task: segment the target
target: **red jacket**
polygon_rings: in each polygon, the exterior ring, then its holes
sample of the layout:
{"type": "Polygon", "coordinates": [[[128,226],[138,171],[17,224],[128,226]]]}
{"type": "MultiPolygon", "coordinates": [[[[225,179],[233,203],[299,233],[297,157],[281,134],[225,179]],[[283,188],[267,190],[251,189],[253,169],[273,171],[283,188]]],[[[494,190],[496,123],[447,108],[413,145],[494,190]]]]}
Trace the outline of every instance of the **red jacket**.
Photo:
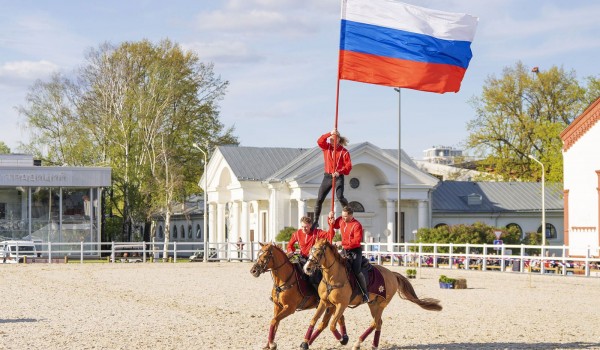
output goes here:
{"type": "Polygon", "coordinates": [[[334,229],[340,229],[342,240],[342,247],[347,250],[348,250],[360,247],[362,242],[363,236],[363,230],[362,226],[360,222],[354,218],[348,223],[345,222],[342,217],[338,217],[334,224],[334,229]]]}
{"type": "Polygon", "coordinates": [[[337,147],[335,154],[336,161],[333,160],[334,154],[334,149],[333,144],[327,141],[331,135],[330,131],[320,137],[317,142],[318,146],[322,149],[324,157],[325,167],[325,173],[332,174],[337,171],[339,173],[345,175],[349,175],[352,168],[351,158],[349,153],[344,147],[337,143],[337,147]]]}
{"type": "Polygon", "coordinates": [[[302,229],[298,229],[292,236],[287,246],[287,252],[295,252],[294,244],[298,243],[300,250],[301,255],[307,258],[310,254],[310,250],[315,243],[317,239],[325,238],[331,243],[335,233],[332,229],[331,233],[320,229],[316,229],[308,234],[305,234],[302,229]]]}

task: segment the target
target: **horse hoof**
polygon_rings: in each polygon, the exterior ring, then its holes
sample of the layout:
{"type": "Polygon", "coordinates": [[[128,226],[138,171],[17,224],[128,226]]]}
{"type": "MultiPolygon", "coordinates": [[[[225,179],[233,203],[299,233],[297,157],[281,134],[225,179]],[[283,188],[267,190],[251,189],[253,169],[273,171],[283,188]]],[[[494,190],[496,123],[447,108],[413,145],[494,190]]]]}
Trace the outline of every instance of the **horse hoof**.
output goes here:
{"type": "Polygon", "coordinates": [[[277,349],[277,345],[275,342],[271,344],[269,348],[269,350],[275,350],[277,349]]]}
{"type": "Polygon", "coordinates": [[[360,350],[360,346],[361,344],[358,340],[352,348],[352,350],[360,350]]]}
{"type": "Polygon", "coordinates": [[[342,339],[340,341],[341,345],[345,345],[349,342],[349,338],[348,335],[343,335],[342,339]]]}
{"type": "Polygon", "coordinates": [[[309,346],[307,342],[303,342],[302,344],[301,342],[300,348],[304,350],[308,350],[309,348],[309,346]]]}

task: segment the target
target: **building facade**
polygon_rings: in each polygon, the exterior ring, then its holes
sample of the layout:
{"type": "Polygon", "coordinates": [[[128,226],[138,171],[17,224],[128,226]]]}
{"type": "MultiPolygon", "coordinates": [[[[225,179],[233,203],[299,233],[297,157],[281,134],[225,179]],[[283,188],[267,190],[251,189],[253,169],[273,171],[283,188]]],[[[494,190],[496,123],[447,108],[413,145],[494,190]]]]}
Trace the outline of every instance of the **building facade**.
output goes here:
{"type": "MultiPolygon", "coordinates": [[[[0,155],[0,240],[32,240],[40,243],[47,242],[57,243],[100,242],[101,222],[101,201],[103,188],[111,186],[111,169],[100,167],[57,167],[35,166],[32,155],[0,155]]],[[[66,246],[60,249],[70,249],[66,246]]]]}
{"type": "Polygon", "coordinates": [[[570,254],[574,256],[586,256],[589,246],[591,250],[590,255],[596,256],[600,254],[598,248],[600,241],[600,161],[598,154],[600,143],[600,98],[593,103],[560,134],[563,142],[564,200],[565,213],[564,218],[564,228],[565,244],[572,246],[570,254]]]}
{"type": "MultiPolygon", "coordinates": [[[[320,148],[305,149],[291,148],[269,148],[222,146],[217,148],[211,157],[205,173],[198,183],[201,188],[207,179],[209,242],[235,242],[240,236],[243,241],[272,241],[284,227],[299,227],[300,217],[313,214],[319,187],[323,178],[323,156],[320,148]]],[[[365,232],[365,240],[377,242],[401,242],[413,240],[417,228],[431,226],[431,193],[439,180],[417,168],[410,158],[402,151],[399,174],[398,150],[384,150],[367,142],[346,147],[351,154],[353,166],[351,173],[345,180],[345,196],[354,208],[355,216],[363,225],[365,232]]],[[[322,229],[327,227],[326,217],[331,207],[331,192],[324,203],[321,217],[317,218],[322,229]]],[[[341,212],[340,204],[336,201],[336,212],[339,216],[341,212]]]]}

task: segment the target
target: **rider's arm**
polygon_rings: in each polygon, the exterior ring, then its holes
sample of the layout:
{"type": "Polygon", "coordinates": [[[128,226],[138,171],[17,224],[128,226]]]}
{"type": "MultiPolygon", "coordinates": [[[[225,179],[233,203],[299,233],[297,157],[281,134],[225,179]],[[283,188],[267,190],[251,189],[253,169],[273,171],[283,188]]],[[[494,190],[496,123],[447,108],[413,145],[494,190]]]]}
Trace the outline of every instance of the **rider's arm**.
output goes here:
{"type": "Polygon", "coordinates": [[[294,244],[299,241],[298,240],[297,236],[297,232],[295,232],[290,239],[287,246],[287,255],[289,256],[294,254],[295,253],[295,249],[294,244]]]}

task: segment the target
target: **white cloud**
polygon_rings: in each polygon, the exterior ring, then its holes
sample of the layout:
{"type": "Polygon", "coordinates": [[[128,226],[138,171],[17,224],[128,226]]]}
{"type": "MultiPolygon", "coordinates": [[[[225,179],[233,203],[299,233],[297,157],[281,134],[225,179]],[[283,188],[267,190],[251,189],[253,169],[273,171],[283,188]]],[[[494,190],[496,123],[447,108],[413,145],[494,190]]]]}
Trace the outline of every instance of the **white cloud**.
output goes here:
{"type": "Polygon", "coordinates": [[[1,85],[11,85],[15,84],[19,85],[28,84],[37,79],[42,79],[49,76],[53,72],[58,71],[58,66],[51,62],[44,60],[39,61],[27,61],[7,62],[0,66],[0,71],[1,85]]]}

